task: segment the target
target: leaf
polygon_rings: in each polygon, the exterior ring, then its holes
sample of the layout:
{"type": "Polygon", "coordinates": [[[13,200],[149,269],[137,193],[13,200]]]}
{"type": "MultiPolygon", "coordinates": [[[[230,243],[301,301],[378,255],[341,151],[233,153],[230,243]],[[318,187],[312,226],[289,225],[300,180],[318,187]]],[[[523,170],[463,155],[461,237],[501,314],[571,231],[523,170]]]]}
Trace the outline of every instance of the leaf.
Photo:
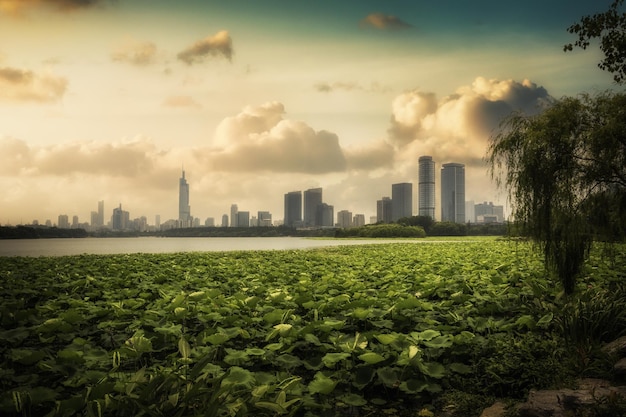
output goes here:
{"type": "Polygon", "coordinates": [[[255,383],[255,379],[253,375],[250,371],[244,369],[237,366],[232,366],[229,370],[227,374],[222,381],[221,386],[226,389],[231,389],[241,387],[247,389],[252,389],[255,383]]]}
{"type": "Polygon", "coordinates": [[[384,385],[388,387],[392,387],[396,386],[399,382],[399,375],[396,369],[388,367],[378,369],[376,372],[379,379],[382,381],[384,385]]]}
{"type": "Polygon", "coordinates": [[[434,339],[424,341],[424,345],[425,345],[432,348],[445,348],[449,347],[453,345],[453,340],[451,336],[450,335],[446,335],[444,336],[440,336],[433,338],[434,339]]]}
{"type": "Polygon", "coordinates": [[[552,320],[554,315],[553,314],[552,312],[549,312],[538,320],[537,323],[538,326],[544,328],[548,326],[552,320]]]}
{"type": "Polygon", "coordinates": [[[367,352],[358,356],[359,359],[371,365],[384,361],[385,359],[383,356],[377,353],[373,352],[367,352]]]}
{"type": "Polygon", "coordinates": [[[339,400],[346,404],[351,406],[358,407],[363,406],[367,404],[367,400],[364,399],[363,396],[353,393],[348,393],[350,394],[345,394],[337,398],[339,400]]]}
{"type": "Polygon", "coordinates": [[[367,366],[359,367],[355,369],[352,373],[353,380],[352,385],[359,389],[362,389],[369,384],[372,380],[375,374],[374,368],[367,366]]]}
{"type": "Polygon", "coordinates": [[[418,366],[420,370],[424,375],[439,379],[445,377],[445,367],[441,363],[435,362],[419,362],[418,366]]]}
{"type": "Polygon", "coordinates": [[[447,367],[452,371],[461,374],[468,374],[472,372],[472,368],[470,366],[460,363],[452,363],[447,367]]]}
{"type": "Polygon", "coordinates": [[[222,333],[215,333],[215,334],[205,337],[204,340],[207,341],[213,345],[220,345],[224,343],[230,339],[231,338],[227,335],[222,333]]]}
{"type": "Polygon", "coordinates": [[[429,329],[424,331],[411,333],[411,337],[412,336],[421,341],[429,341],[441,335],[440,331],[429,329]]]}
{"type": "Polygon", "coordinates": [[[338,362],[342,361],[352,356],[348,353],[328,353],[322,357],[322,362],[323,362],[325,366],[330,368],[335,366],[338,362]]]}
{"type": "Polygon", "coordinates": [[[185,338],[181,336],[178,343],[178,348],[182,358],[187,360],[190,356],[191,352],[191,348],[189,344],[185,338]]]}
{"type": "Polygon", "coordinates": [[[313,380],[309,383],[308,388],[310,394],[314,394],[317,393],[326,395],[331,393],[335,388],[337,382],[326,376],[321,372],[317,372],[315,375],[313,380]]]}
{"type": "Polygon", "coordinates": [[[392,334],[377,334],[373,336],[378,340],[378,341],[384,345],[388,345],[392,343],[397,342],[399,339],[399,335],[394,333],[392,334]]]}

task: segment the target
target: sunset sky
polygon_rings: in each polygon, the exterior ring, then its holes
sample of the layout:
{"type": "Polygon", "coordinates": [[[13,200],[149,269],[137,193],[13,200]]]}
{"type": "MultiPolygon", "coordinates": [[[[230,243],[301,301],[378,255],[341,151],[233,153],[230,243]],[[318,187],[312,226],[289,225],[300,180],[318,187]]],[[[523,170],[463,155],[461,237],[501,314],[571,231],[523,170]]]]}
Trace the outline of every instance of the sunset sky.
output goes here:
{"type": "Polygon", "coordinates": [[[105,201],[105,219],[120,202],[131,218],[146,216],[151,224],[158,213],[163,221],[178,217],[178,181],[183,165],[190,185],[191,214],[202,221],[213,216],[218,223],[233,203],[252,214],[268,209],[276,220],[283,218],[283,194],[322,186],[324,201],[339,209],[375,216],[376,200],[391,195],[391,183],[412,182],[417,189],[417,161],[420,155],[432,155],[439,171],[443,162],[466,163],[466,199],[505,204],[505,195],[496,191],[482,162],[490,134],[503,116],[514,110],[533,112],[553,97],[612,89],[612,76],[598,69],[599,48],[563,53],[563,45],[576,39],[565,30],[583,16],[606,10],[611,1],[478,1],[366,0],[342,1],[82,0],[0,0],[0,221],[0,225],[56,221],[59,214],[78,215],[81,222],[88,222],[100,199],[105,201]]]}

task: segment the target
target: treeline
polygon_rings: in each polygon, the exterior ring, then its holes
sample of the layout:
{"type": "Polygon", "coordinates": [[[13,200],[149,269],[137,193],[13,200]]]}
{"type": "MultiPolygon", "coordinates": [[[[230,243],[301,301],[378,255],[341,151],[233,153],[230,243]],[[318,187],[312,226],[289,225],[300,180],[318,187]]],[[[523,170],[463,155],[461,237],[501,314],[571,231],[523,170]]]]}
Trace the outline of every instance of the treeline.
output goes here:
{"type": "Polygon", "coordinates": [[[205,227],[189,228],[173,229],[157,232],[155,236],[168,237],[282,237],[286,236],[301,237],[333,237],[335,234],[335,229],[298,229],[291,227],[281,226],[275,227],[205,227]]]}
{"type": "Polygon", "coordinates": [[[393,238],[397,237],[414,238],[422,238],[427,236],[424,230],[421,226],[408,226],[395,223],[390,224],[378,224],[342,229],[337,229],[335,233],[335,237],[343,238],[344,237],[386,238],[393,238]]]}
{"type": "Polygon", "coordinates": [[[66,229],[54,227],[39,227],[25,226],[19,225],[21,226],[0,226],[0,239],[28,239],[51,238],[83,238],[88,236],[87,232],[83,229],[66,229]]]}

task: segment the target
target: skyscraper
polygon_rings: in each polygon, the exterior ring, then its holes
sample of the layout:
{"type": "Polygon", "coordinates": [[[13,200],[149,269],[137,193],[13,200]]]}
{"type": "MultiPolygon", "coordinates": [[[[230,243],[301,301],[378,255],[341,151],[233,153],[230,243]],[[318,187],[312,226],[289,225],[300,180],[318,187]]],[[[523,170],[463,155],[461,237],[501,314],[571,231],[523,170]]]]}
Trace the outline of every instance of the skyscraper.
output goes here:
{"type": "Polygon", "coordinates": [[[422,156],[419,158],[418,179],[418,216],[427,216],[434,220],[435,216],[435,163],[430,156],[422,156]]]}
{"type": "Polygon", "coordinates": [[[390,223],[392,222],[392,202],[391,198],[387,197],[382,197],[382,199],[377,201],[377,213],[376,220],[377,222],[390,223]]]}
{"type": "Polygon", "coordinates": [[[337,213],[337,226],[341,228],[347,228],[352,227],[353,223],[352,214],[350,211],[346,210],[342,210],[337,213]]]}
{"type": "Polygon", "coordinates": [[[180,227],[192,227],[192,219],[190,211],[189,198],[189,186],[185,178],[185,172],[186,171],[182,170],[182,176],[179,181],[179,217],[180,227]]]}
{"type": "Polygon", "coordinates": [[[103,200],[98,202],[97,221],[96,227],[103,227],[104,225],[104,202],[103,200]]]}
{"type": "Polygon", "coordinates": [[[232,204],[230,210],[230,226],[233,227],[238,227],[238,208],[237,204],[232,204]]]}
{"type": "Polygon", "coordinates": [[[404,217],[412,217],[412,183],[398,183],[396,184],[392,184],[392,221],[396,221],[404,217]]]}
{"type": "Polygon", "coordinates": [[[321,225],[321,220],[318,216],[318,206],[322,204],[322,188],[315,188],[304,191],[304,217],[303,219],[305,227],[312,227],[321,225]]]}
{"type": "Polygon", "coordinates": [[[287,192],[284,196],[284,226],[295,227],[302,225],[302,192],[300,191],[287,192]]]}
{"type": "Polygon", "coordinates": [[[328,227],[332,227],[334,224],[334,207],[325,203],[322,203],[317,206],[316,210],[317,212],[316,217],[318,222],[317,226],[328,227]]]}
{"type": "Polygon", "coordinates": [[[441,220],[450,222],[465,223],[465,170],[463,164],[455,163],[442,164],[441,177],[441,220]]]}

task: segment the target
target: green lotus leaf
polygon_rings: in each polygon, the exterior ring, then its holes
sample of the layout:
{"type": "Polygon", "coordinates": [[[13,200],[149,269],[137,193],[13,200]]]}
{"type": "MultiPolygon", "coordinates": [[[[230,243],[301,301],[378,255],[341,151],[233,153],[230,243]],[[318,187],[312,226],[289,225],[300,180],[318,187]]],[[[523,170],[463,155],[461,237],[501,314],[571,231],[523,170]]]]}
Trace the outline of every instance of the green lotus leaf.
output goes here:
{"type": "Polygon", "coordinates": [[[255,384],[255,379],[253,373],[245,369],[241,368],[237,366],[232,366],[229,370],[226,376],[221,380],[221,386],[226,389],[240,388],[251,389],[255,384]]]}
{"type": "Polygon", "coordinates": [[[352,356],[348,353],[326,353],[322,358],[322,362],[323,362],[325,366],[330,368],[335,366],[337,363],[342,361],[352,356]]]}
{"type": "Polygon", "coordinates": [[[359,359],[371,365],[384,361],[385,359],[383,356],[377,353],[373,352],[367,352],[358,356],[359,359]]]}
{"type": "Polygon", "coordinates": [[[360,395],[353,393],[348,393],[338,397],[339,400],[348,405],[358,407],[363,406],[367,404],[367,400],[366,400],[360,395]]]}
{"type": "Polygon", "coordinates": [[[326,376],[321,372],[317,372],[315,375],[313,380],[309,383],[308,388],[310,394],[314,394],[317,393],[326,395],[331,393],[335,389],[337,382],[326,376]]]}

